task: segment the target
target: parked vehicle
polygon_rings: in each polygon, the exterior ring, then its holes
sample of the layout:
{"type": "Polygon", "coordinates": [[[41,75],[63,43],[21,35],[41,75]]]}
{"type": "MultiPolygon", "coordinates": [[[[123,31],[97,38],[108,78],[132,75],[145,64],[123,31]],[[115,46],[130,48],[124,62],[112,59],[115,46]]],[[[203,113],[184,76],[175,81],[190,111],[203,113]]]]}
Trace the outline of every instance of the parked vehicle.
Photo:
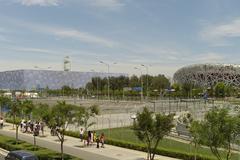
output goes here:
{"type": "Polygon", "coordinates": [[[22,150],[19,150],[15,151],[10,151],[6,157],[5,156],[5,160],[38,160],[37,156],[36,156],[32,153],[22,150]]]}

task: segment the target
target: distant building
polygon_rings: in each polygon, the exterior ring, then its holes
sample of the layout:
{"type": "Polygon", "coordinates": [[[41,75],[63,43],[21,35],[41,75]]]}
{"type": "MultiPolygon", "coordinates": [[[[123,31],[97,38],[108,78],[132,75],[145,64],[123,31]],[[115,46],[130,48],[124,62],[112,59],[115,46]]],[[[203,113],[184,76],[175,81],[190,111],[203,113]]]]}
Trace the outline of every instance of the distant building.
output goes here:
{"type": "Polygon", "coordinates": [[[181,68],[177,71],[175,73],[173,78],[175,83],[186,84],[193,84],[198,86],[209,87],[214,86],[217,82],[222,82],[226,85],[230,85],[239,87],[240,85],[240,65],[226,64],[195,64],[197,65],[192,65],[181,68]]]}
{"type": "MultiPolygon", "coordinates": [[[[102,77],[100,78],[108,77],[108,73],[92,72],[85,72],[67,71],[63,71],[43,70],[12,70],[14,71],[10,71],[0,72],[0,89],[17,90],[38,90],[43,89],[48,87],[50,89],[59,89],[63,87],[61,86],[68,86],[72,88],[78,88],[83,87],[89,82],[90,82],[93,77],[102,77]]],[[[112,76],[117,77],[122,75],[127,76],[129,76],[127,74],[115,73],[109,73],[109,76],[112,76]]]]}

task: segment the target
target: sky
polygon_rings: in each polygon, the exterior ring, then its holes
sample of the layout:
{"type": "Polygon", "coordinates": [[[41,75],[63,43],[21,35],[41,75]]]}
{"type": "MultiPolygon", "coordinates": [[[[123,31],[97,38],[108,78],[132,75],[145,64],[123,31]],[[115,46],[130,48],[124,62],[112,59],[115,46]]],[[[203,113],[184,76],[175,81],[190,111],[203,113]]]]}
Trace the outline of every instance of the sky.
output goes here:
{"type": "Polygon", "coordinates": [[[180,68],[187,65],[206,63],[225,63],[240,64],[240,0],[119,0],[0,0],[0,71],[20,69],[42,69],[63,70],[63,61],[65,56],[69,56],[71,61],[71,70],[77,71],[89,72],[93,70],[97,72],[107,72],[107,64],[109,64],[110,72],[126,73],[130,75],[134,74],[139,75],[148,73],[152,75],[164,74],[170,77],[180,68]],[[105,64],[100,63],[102,60],[105,64]]]}

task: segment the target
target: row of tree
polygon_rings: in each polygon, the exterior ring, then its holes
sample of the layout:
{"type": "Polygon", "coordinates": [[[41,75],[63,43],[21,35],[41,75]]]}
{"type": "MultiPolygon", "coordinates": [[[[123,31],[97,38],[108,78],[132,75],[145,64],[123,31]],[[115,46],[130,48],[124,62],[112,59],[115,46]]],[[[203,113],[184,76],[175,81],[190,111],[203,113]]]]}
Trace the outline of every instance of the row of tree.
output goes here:
{"type": "Polygon", "coordinates": [[[99,107],[95,105],[88,107],[78,106],[70,104],[65,103],[65,101],[60,101],[55,105],[51,107],[46,104],[42,104],[34,105],[33,101],[27,100],[21,101],[17,100],[13,101],[5,97],[0,97],[0,102],[1,108],[4,104],[8,106],[10,110],[7,114],[8,117],[12,119],[13,124],[15,125],[16,131],[16,143],[18,140],[18,132],[20,123],[22,119],[27,120],[38,122],[42,122],[47,125],[50,129],[54,129],[59,140],[61,145],[61,155],[63,160],[63,144],[65,140],[64,136],[67,128],[68,128],[69,124],[74,124],[80,126],[80,125],[84,127],[86,132],[90,126],[94,124],[94,122],[89,122],[90,118],[95,116],[95,115],[99,114],[99,107]]]}
{"type": "MultiPolygon", "coordinates": [[[[218,160],[222,160],[224,159],[228,160],[231,159],[233,147],[233,145],[237,143],[237,141],[239,145],[240,135],[240,113],[236,114],[231,113],[230,114],[229,109],[224,108],[218,109],[220,108],[214,108],[207,113],[203,121],[193,121],[190,128],[190,131],[192,135],[192,142],[194,143],[195,149],[195,154],[198,145],[203,145],[208,146],[211,150],[211,151],[218,160]],[[225,154],[219,152],[224,149],[226,154],[225,154]]],[[[196,158],[196,153],[195,155],[195,160],[196,158]]]]}
{"type": "Polygon", "coordinates": [[[139,77],[135,75],[134,75],[130,77],[123,76],[115,77],[109,77],[109,85],[108,82],[108,78],[93,77],[90,82],[86,84],[85,88],[74,89],[68,86],[63,86],[61,89],[57,90],[53,90],[47,89],[47,91],[46,91],[48,95],[62,95],[67,96],[82,95],[80,96],[87,95],[94,95],[103,96],[108,94],[108,86],[110,91],[110,96],[114,97],[119,96],[119,97],[126,96],[140,96],[141,88],[143,91],[143,95],[145,96],[149,95],[150,96],[154,96],[159,95],[159,94],[164,92],[164,90],[170,87],[170,82],[168,78],[167,78],[163,75],[154,76],[148,75],[143,75],[139,77]]]}
{"type": "MultiPolygon", "coordinates": [[[[232,152],[234,144],[240,143],[240,111],[236,114],[231,114],[227,108],[214,108],[206,113],[204,120],[200,121],[192,121],[189,128],[188,128],[191,134],[192,143],[194,144],[195,152],[195,160],[197,159],[197,148],[201,145],[208,146],[215,157],[219,160],[231,160],[232,152]]],[[[173,116],[171,113],[170,115],[156,114],[150,111],[146,107],[142,112],[137,114],[136,120],[133,128],[138,138],[146,144],[148,156],[147,157],[148,160],[154,160],[155,154],[159,143],[163,138],[165,136],[169,134],[171,130],[174,126],[173,121],[173,116]]]]}
{"type": "MultiPolygon", "coordinates": [[[[215,97],[220,98],[234,96],[239,97],[240,90],[236,87],[230,85],[226,85],[222,82],[217,83],[213,86],[209,87],[204,87],[195,85],[190,83],[182,84],[175,83],[171,85],[169,80],[163,75],[154,76],[146,75],[142,75],[140,78],[134,75],[131,77],[127,77],[123,76],[117,77],[110,77],[109,82],[110,96],[114,98],[119,97],[117,98],[132,97],[140,97],[142,87],[143,91],[143,96],[147,96],[155,98],[158,98],[159,96],[166,97],[192,98],[204,97],[202,96],[206,94],[210,97],[215,97]]],[[[55,90],[46,89],[47,95],[58,96],[95,96],[102,97],[108,95],[108,79],[106,78],[95,77],[83,88],[75,89],[68,86],[63,86],[61,89],[55,90]]]]}
{"type": "Polygon", "coordinates": [[[207,94],[207,96],[212,97],[221,98],[233,96],[238,97],[240,92],[239,88],[229,85],[227,85],[222,82],[218,82],[213,86],[207,87],[203,87],[195,85],[190,83],[182,84],[181,85],[176,83],[171,86],[174,90],[174,91],[171,95],[175,97],[187,97],[192,98],[197,97],[201,97],[205,94],[207,94]]]}

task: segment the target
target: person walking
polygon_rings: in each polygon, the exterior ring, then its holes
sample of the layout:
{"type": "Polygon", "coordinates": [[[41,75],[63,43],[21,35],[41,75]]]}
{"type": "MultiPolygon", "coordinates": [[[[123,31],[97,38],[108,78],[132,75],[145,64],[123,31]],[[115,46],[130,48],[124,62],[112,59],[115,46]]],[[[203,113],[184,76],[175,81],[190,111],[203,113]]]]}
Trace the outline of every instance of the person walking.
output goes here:
{"type": "Polygon", "coordinates": [[[0,119],[0,127],[2,130],[3,126],[3,121],[4,123],[2,116],[0,119]]]}
{"type": "Polygon", "coordinates": [[[93,131],[93,142],[96,142],[96,137],[97,139],[96,135],[96,131],[93,131]]]}
{"type": "Polygon", "coordinates": [[[104,148],[104,146],[105,136],[103,132],[100,137],[100,139],[101,147],[104,148]]]}
{"type": "Polygon", "coordinates": [[[91,137],[90,141],[91,145],[92,145],[94,141],[93,142],[94,138],[93,131],[91,131],[91,137]]]}
{"type": "Polygon", "coordinates": [[[81,143],[83,141],[84,131],[82,127],[80,130],[80,137],[81,143]]]}
{"type": "Polygon", "coordinates": [[[89,146],[89,145],[91,141],[91,131],[88,131],[87,146],[89,146]]]}
{"type": "Polygon", "coordinates": [[[100,138],[100,136],[98,134],[96,137],[97,148],[99,148],[100,138]]]}

